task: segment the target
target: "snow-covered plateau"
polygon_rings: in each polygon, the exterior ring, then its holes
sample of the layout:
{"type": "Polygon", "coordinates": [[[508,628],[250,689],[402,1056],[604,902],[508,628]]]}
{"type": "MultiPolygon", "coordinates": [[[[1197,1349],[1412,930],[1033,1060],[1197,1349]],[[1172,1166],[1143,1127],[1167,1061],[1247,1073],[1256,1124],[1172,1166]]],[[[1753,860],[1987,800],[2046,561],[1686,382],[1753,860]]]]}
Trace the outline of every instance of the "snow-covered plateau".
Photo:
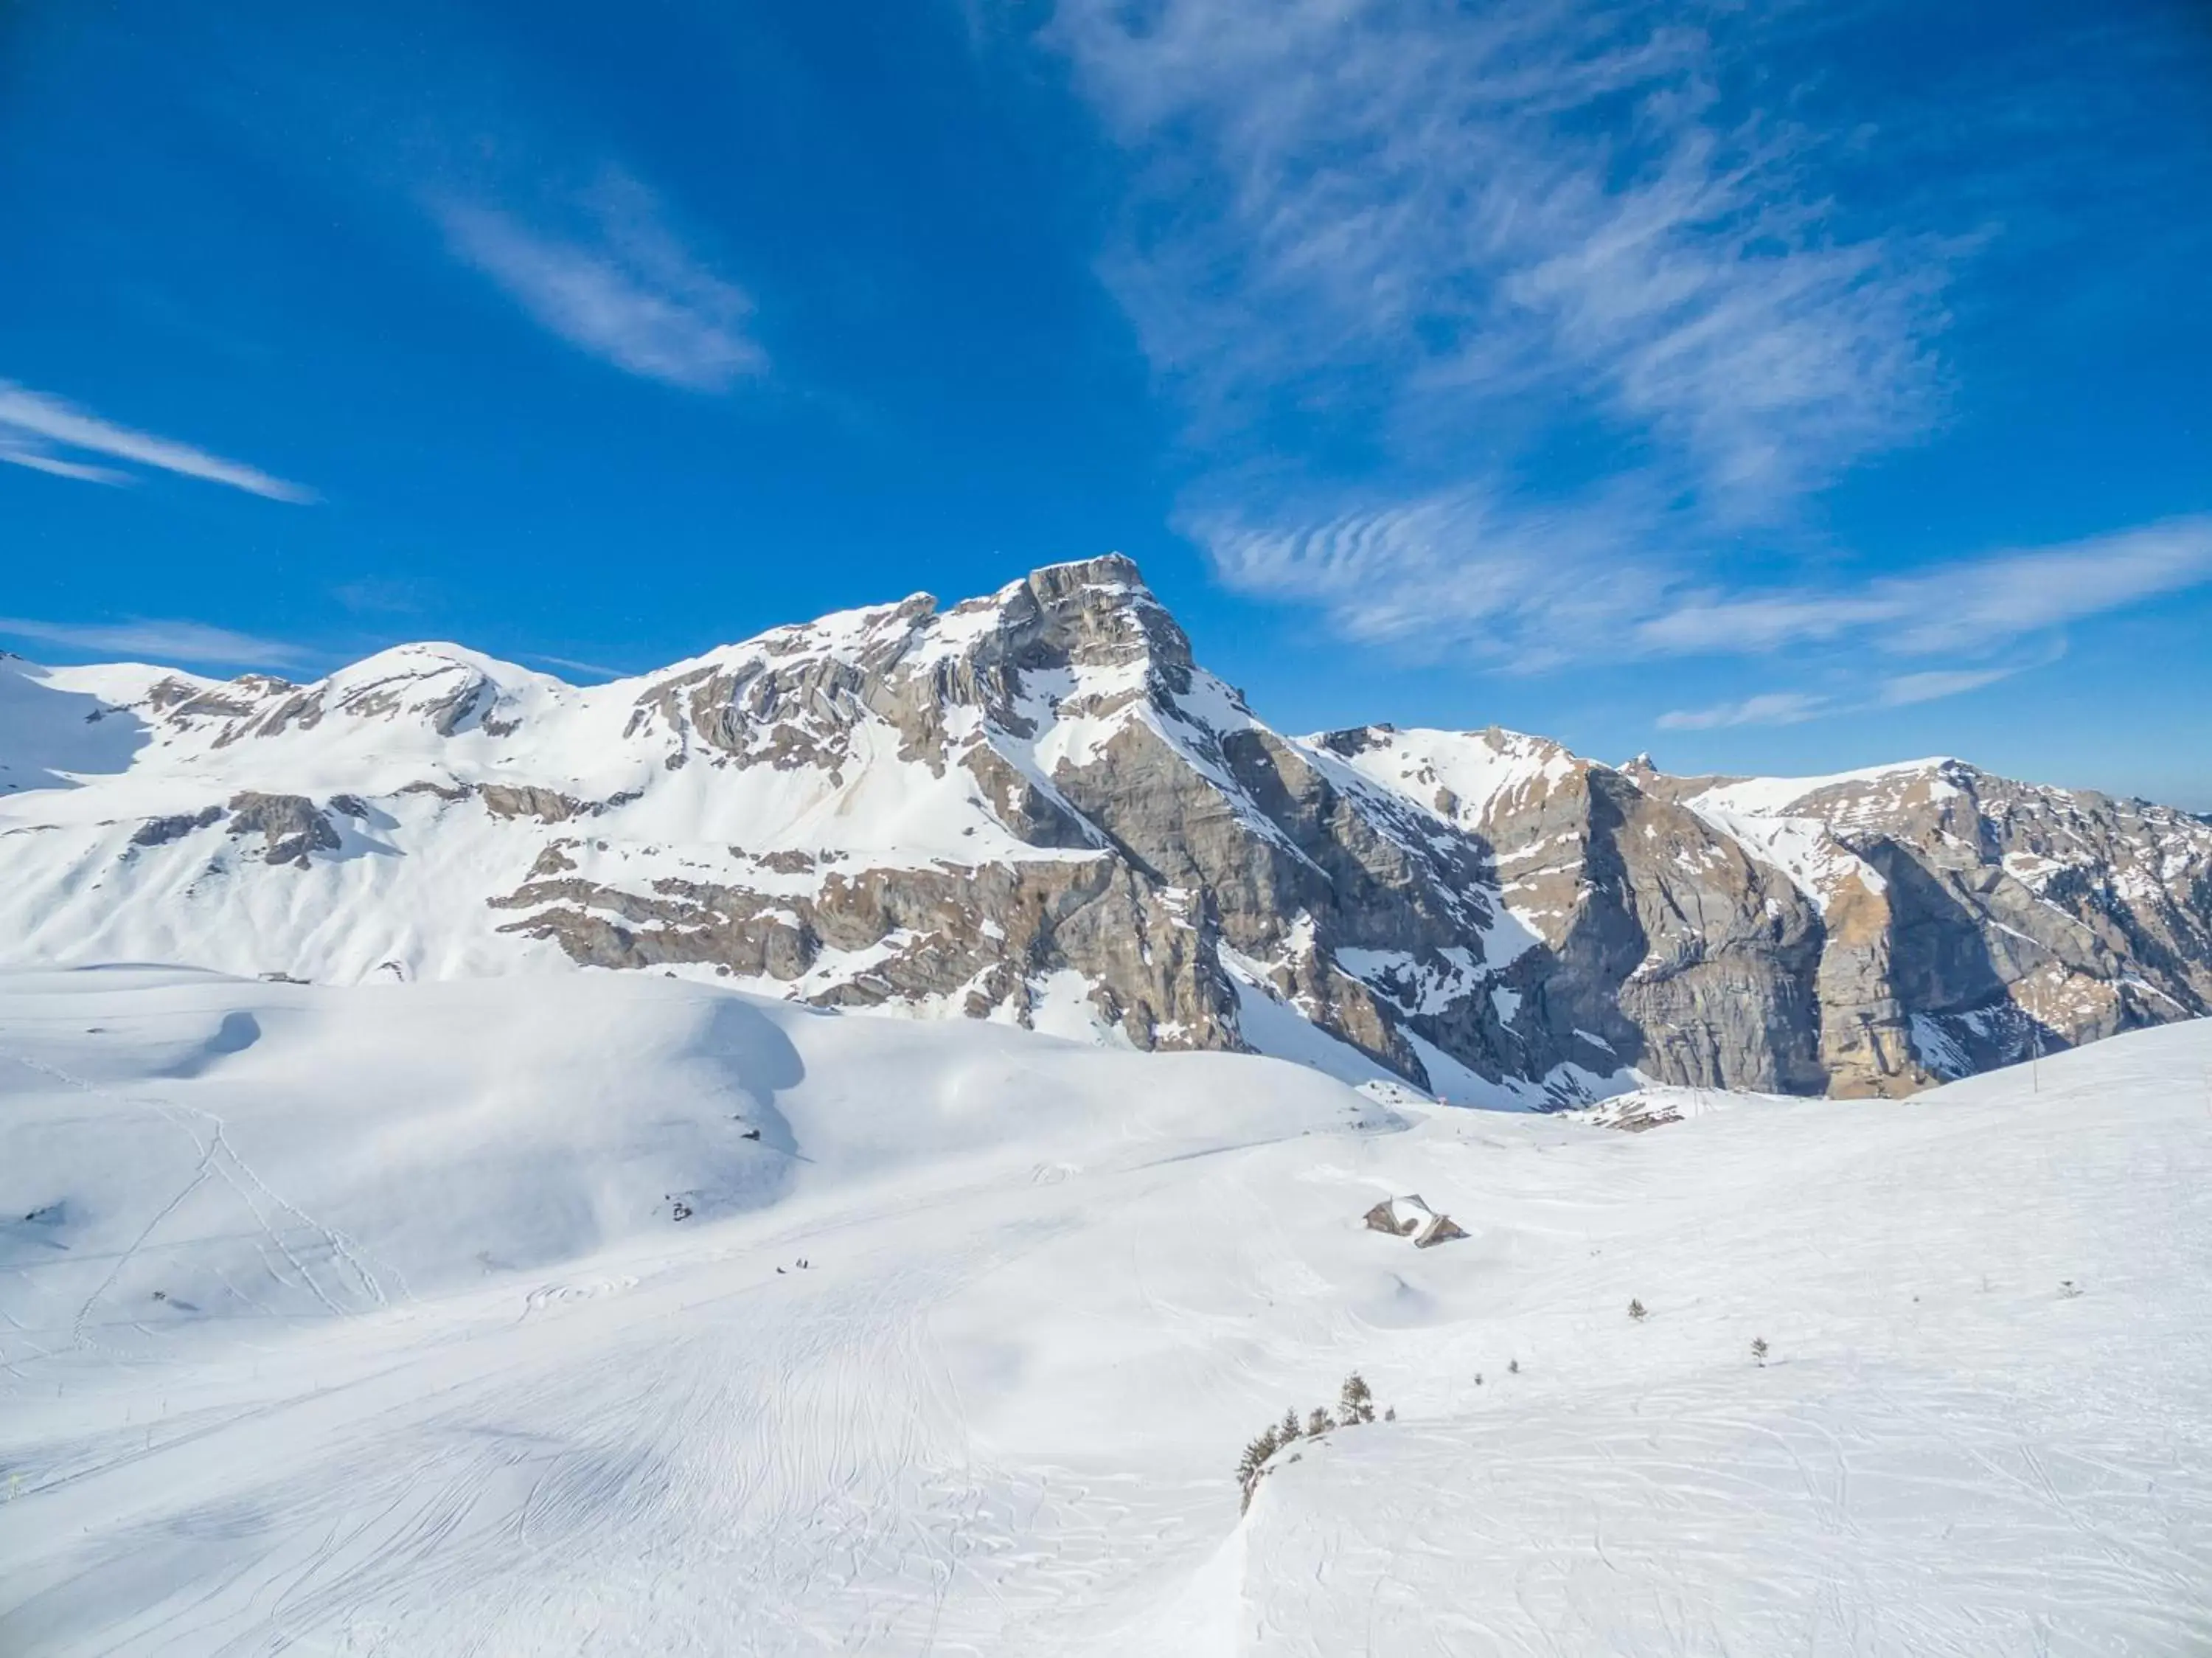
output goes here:
{"type": "Polygon", "coordinates": [[[60,1654],[1579,1654],[2188,1655],[2212,1646],[2212,1023],[2172,1023],[1890,1101],[1644,1093],[1631,1123],[1447,1108],[1248,1053],[1121,1051],[981,1021],[916,1021],[826,1011],[705,981],[601,970],[347,985],[280,984],[167,966],[15,967],[0,991],[0,1652],[60,1654]],[[1241,1511],[1237,1460],[1262,1426],[1334,1399],[1354,1369],[1391,1416],[1278,1450],[1241,1511]],[[1431,1248],[1363,1224],[1376,1203],[1416,1196],[1469,1234],[1431,1248]]]}

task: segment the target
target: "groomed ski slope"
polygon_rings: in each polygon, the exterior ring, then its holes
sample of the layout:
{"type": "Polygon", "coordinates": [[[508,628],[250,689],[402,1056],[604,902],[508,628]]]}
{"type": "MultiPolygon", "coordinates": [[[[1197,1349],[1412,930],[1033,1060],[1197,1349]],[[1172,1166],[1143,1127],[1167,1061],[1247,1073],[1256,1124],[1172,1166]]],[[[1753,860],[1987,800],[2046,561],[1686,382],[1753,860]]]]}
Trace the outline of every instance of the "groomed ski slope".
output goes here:
{"type": "Polygon", "coordinates": [[[1893,1104],[1747,1100],[1636,1134],[1565,1120],[1382,1105],[1301,1067],[1245,1057],[1114,1054],[994,1027],[834,1016],[675,980],[607,975],[330,989],[130,967],[0,976],[0,1652],[26,1654],[2192,1654],[2212,1644],[2212,1025],[2166,1027],[1893,1104]],[[1231,1473],[1245,1440],[1285,1410],[1328,1401],[1355,1366],[1399,1416],[1279,1456],[1243,1517],[1231,1473]],[[1428,1252],[1359,1226],[1379,1197],[1416,1192],[1474,1235],[1428,1252]]]}

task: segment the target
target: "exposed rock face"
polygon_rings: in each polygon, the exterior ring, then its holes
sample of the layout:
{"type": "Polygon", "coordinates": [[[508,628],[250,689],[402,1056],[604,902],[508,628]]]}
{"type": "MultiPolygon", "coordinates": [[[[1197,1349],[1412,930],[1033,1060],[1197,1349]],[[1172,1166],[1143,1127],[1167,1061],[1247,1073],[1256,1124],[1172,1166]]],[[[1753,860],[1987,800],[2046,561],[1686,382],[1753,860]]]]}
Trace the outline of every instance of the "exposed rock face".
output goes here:
{"type": "Polygon", "coordinates": [[[290,864],[305,869],[313,850],[337,850],[343,843],[328,819],[305,796],[242,791],[229,801],[229,834],[240,837],[258,833],[264,837],[264,861],[273,865],[290,864]]]}
{"type": "Polygon", "coordinates": [[[750,854],[754,875],[802,877],[806,889],[662,878],[647,890],[574,881],[526,886],[495,903],[530,913],[504,924],[599,966],[700,961],[793,985],[825,1003],[907,1002],[1030,1019],[1041,982],[1066,971],[1080,976],[1097,1020],[1139,1045],[1243,1046],[1239,993],[1222,960],[1225,946],[1255,994],[1277,997],[1383,1068],[1429,1082],[1408,1021],[1455,1021],[1498,1083],[1515,1051],[1469,970],[1455,998],[1408,1015],[1336,958],[1338,947],[1478,958],[1496,913],[1482,849],[1377,795],[1352,802],[1297,747],[1256,723],[1235,693],[1194,667],[1186,637],[1125,559],[1045,569],[995,596],[939,613],[926,598],[775,635],[650,683],[637,698],[625,735],[672,741],[679,753],[728,772],[811,773],[838,791],[866,787],[858,773],[894,755],[958,791],[1006,844],[1000,859],[939,858],[928,868],[831,869],[839,851],[750,854]]]}
{"type": "Polygon", "coordinates": [[[2212,1012],[2212,822],[2166,808],[2002,780],[1954,760],[1936,760],[1808,783],[1676,778],[1657,783],[1710,819],[1764,848],[1824,905],[1831,942],[1820,982],[1832,1034],[1824,1053],[1836,1092],[1893,1093],[2132,1028],[2212,1012]]]}
{"type": "Polygon", "coordinates": [[[136,846],[154,846],[164,844],[218,822],[223,814],[223,808],[210,806],[196,813],[171,814],[146,820],[130,837],[130,844],[136,846]]]}
{"type": "Polygon", "coordinates": [[[1556,745],[1496,731],[1467,735],[1368,728],[1327,735],[1318,745],[1495,850],[1504,900],[1534,939],[1504,972],[1504,984],[1518,1003],[1514,1025],[1525,1046],[1602,1073],[1625,1064],[1665,1081],[1776,1091],[1817,1091],[1825,1079],[1819,1060],[1820,1011],[1811,983],[1822,936],[1817,910],[1787,880],[1685,808],[1642,790],[1623,773],[1575,758],[1556,745]]]}
{"type": "Polygon", "coordinates": [[[1237,1047],[1236,1008],[1204,933],[1126,865],[1103,857],[1060,863],[834,873],[814,894],[772,897],[741,887],[661,879],[645,894],[574,881],[531,881],[492,905],[526,912],[501,929],[555,942],[574,960],[605,966],[705,964],[729,974],[786,984],[821,1005],[872,1006],[905,1002],[975,1018],[1005,1009],[1018,1020],[1032,1019],[1041,979],[1062,968],[1081,974],[1097,1013],[1139,1046],[1237,1047]]]}
{"type": "Polygon", "coordinates": [[[942,609],[926,595],[779,630],[641,679],[580,689],[448,646],[403,646],[307,686],[258,675],[223,683],[134,668],[52,670],[42,683],[122,718],[117,774],[0,796],[0,935],[20,960],[184,959],[233,971],[331,979],[499,972],[530,960],[710,974],[820,1004],[1000,1019],[1131,1045],[1279,1051],[1357,1079],[1389,1073],[1453,1100],[1565,1105],[1632,1082],[1884,1095],[2133,1026],[2212,1010],[2212,823],[2160,808],[2004,782],[1948,760],[1802,782],[1668,777],[1644,761],[1611,769],[1533,736],[1361,728],[1300,741],[1273,732],[1193,659],[1188,640],[1125,559],[1046,568],[989,596],[942,609]]]}

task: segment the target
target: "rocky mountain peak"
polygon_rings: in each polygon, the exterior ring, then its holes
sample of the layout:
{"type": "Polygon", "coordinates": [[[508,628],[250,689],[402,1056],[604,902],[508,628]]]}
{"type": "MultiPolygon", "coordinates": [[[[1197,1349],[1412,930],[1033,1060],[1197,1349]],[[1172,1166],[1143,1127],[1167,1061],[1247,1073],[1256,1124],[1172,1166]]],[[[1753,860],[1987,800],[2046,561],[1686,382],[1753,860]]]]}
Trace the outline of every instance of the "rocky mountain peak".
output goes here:
{"type": "Polygon", "coordinates": [[[1171,692],[1187,692],[1194,661],[1189,641],[1178,623],[1146,585],[1135,563],[1117,554],[1094,559],[1045,567],[1032,573],[1020,587],[1036,607],[1036,645],[1047,654],[1038,659],[1042,665],[1110,669],[1145,664],[1171,692]]]}

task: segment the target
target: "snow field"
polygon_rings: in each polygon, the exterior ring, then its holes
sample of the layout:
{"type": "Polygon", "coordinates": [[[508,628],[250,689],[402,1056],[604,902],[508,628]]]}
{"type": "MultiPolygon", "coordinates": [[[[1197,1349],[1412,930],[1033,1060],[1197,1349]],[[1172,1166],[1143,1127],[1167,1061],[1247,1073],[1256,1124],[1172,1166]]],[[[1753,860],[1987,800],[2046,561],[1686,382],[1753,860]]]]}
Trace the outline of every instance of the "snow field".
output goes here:
{"type": "Polygon", "coordinates": [[[1234,1056],[1117,1054],[999,1027],[829,1015],[691,983],[613,974],[332,989],[123,968],[0,974],[0,1651],[28,1653],[510,1652],[1076,1654],[2199,1652],[2212,1645],[2212,1027],[2171,1026],[1894,1104],[1751,1100],[1636,1135],[1557,1119],[1387,1106],[1298,1066],[1234,1056]],[[1295,1447],[1239,1519],[1235,1459],[1262,1424],[1333,1398],[1354,1367],[1401,1418],[1295,1447]],[[1360,1225],[1378,1198],[1417,1192],[1474,1235],[1428,1252],[1360,1225]]]}

